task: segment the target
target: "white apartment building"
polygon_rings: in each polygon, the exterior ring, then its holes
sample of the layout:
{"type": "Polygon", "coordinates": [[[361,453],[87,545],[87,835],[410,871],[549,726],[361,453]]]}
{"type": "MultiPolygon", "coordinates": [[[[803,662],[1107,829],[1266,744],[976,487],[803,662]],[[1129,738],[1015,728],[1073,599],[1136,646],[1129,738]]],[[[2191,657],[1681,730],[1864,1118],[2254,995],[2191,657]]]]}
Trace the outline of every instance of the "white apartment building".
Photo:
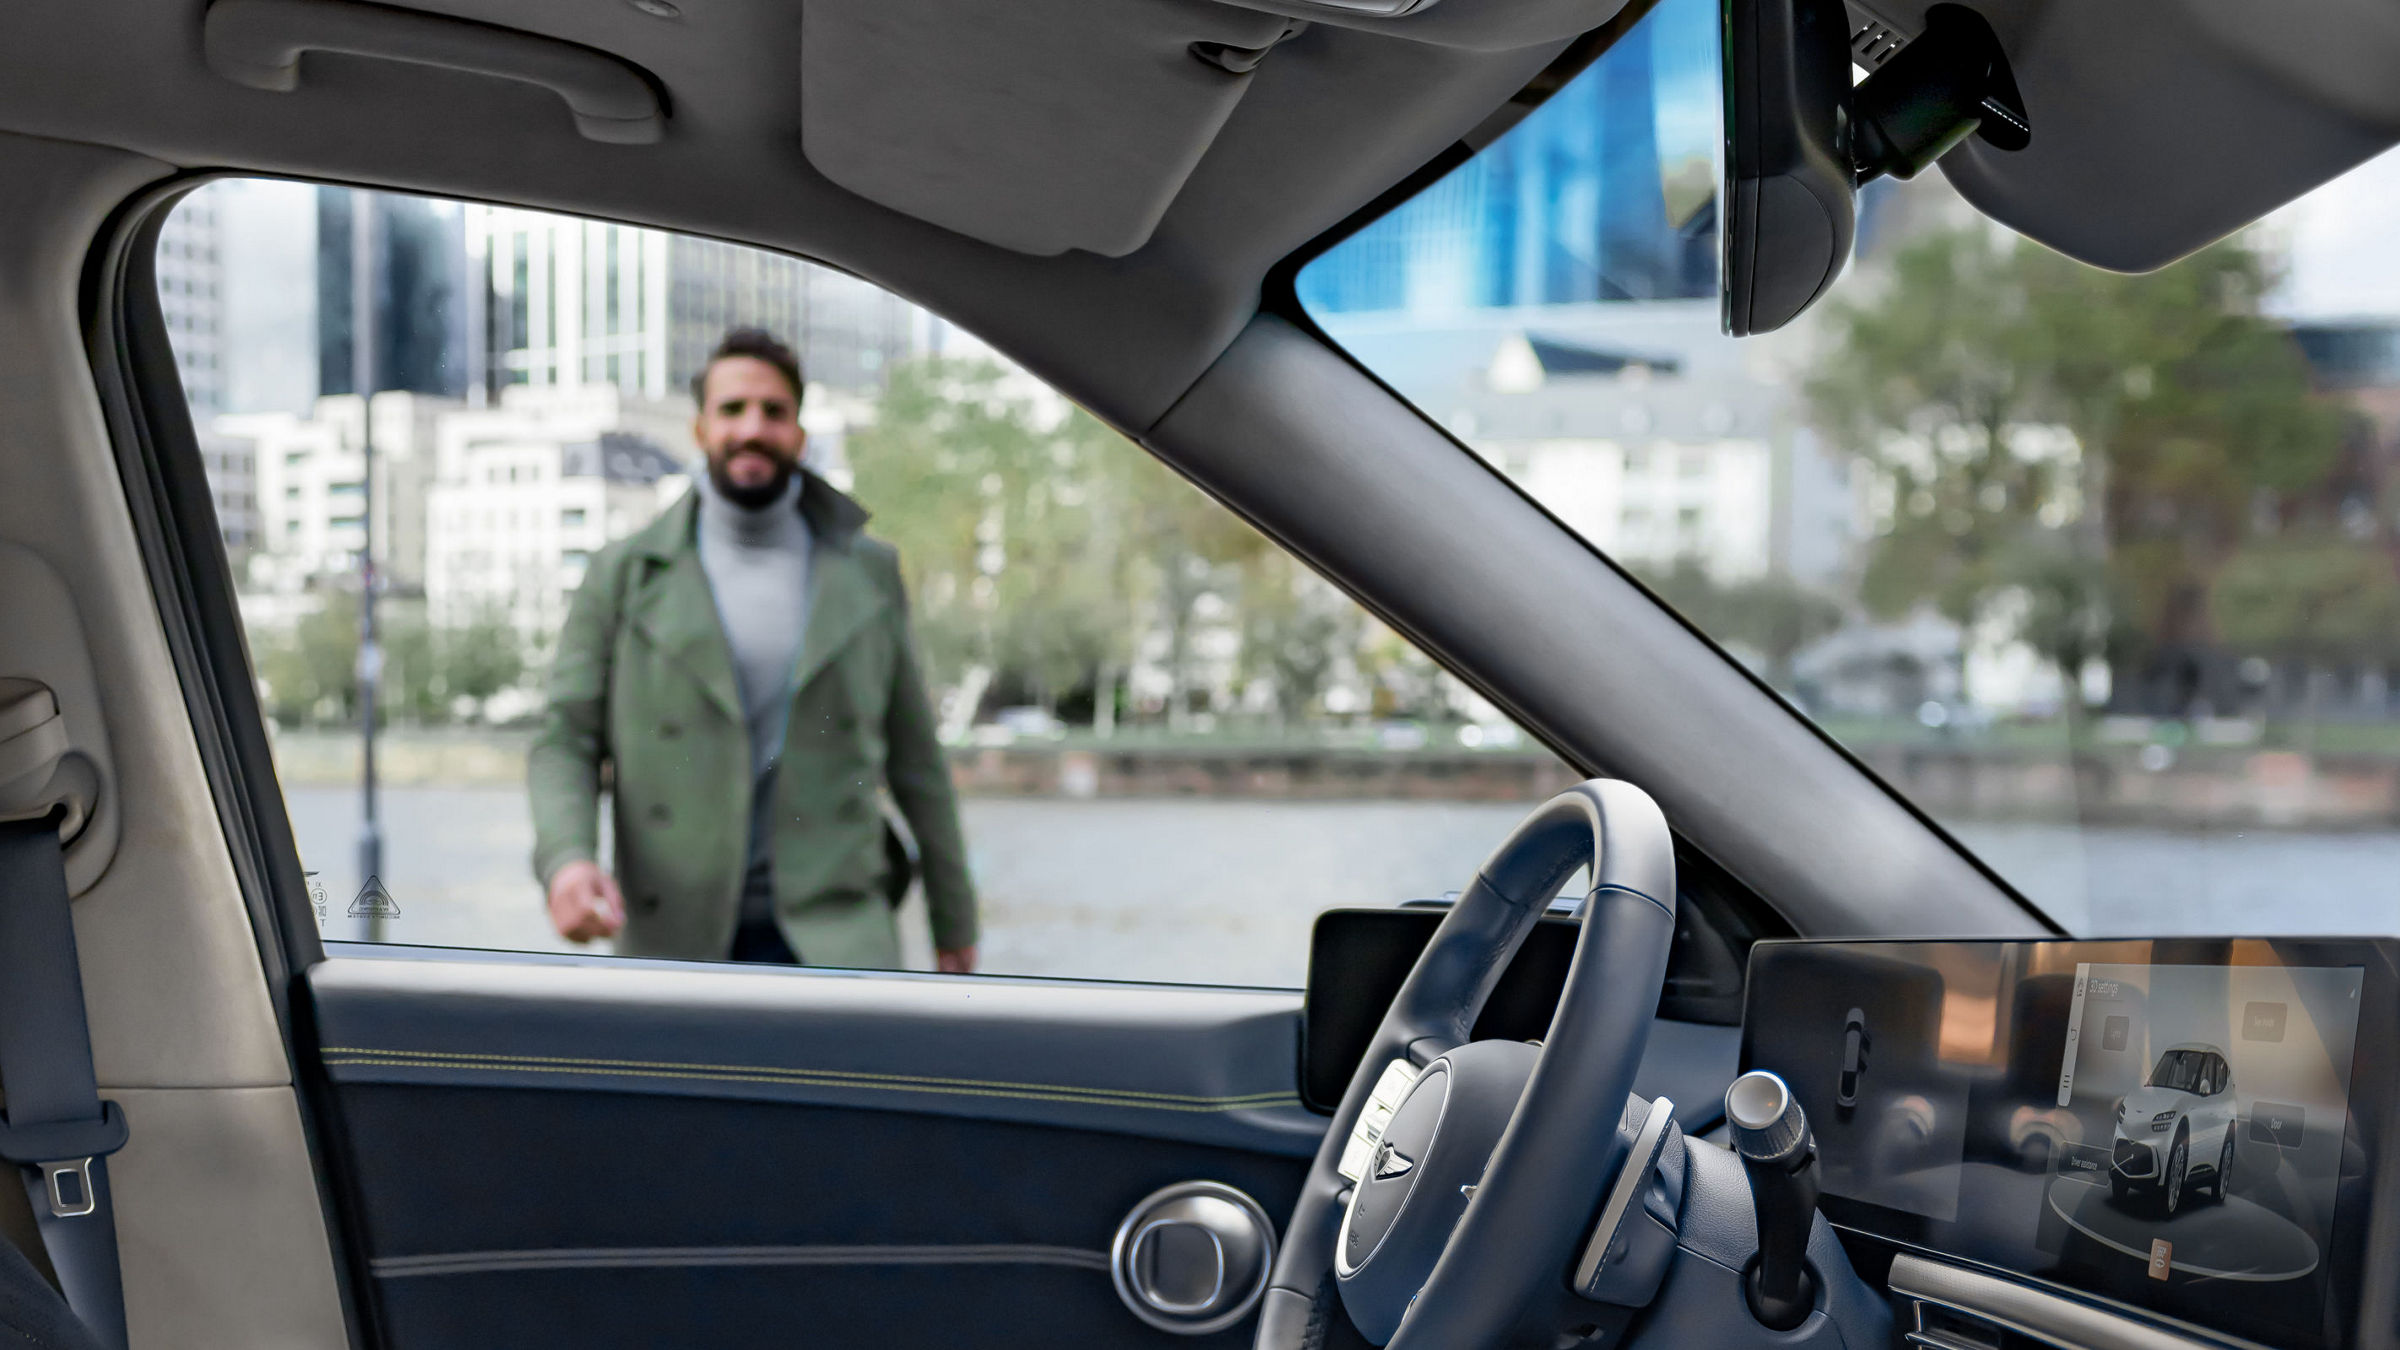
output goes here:
{"type": "MultiPolygon", "coordinates": [[[[246,442],[257,503],[257,548],[249,560],[248,590],[290,595],[329,580],[356,577],[367,538],[366,491],[360,399],[345,395],[319,398],[306,416],[284,412],[233,414],[217,417],[211,427],[218,437],[246,442]]],[[[433,470],[434,427],[441,414],[462,407],[456,401],[394,391],[374,397],[375,496],[375,548],[382,565],[384,593],[408,593],[425,584],[425,491],[433,470]]]]}
{"type": "Polygon", "coordinates": [[[224,407],[224,286],[220,213],[216,199],[206,191],[192,194],[176,207],[161,226],[155,262],[159,299],[185,393],[197,425],[203,426],[224,407]]]}
{"type": "Polygon", "coordinates": [[[1568,525],[1610,556],[1635,565],[1669,566],[1683,559],[1695,560],[1721,585],[1759,578],[1776,566],[1777,447],[1774,403],[1753,389],[1681,379],[1681,359],[1671,354],[1615,350],[1518,333],[1500,342],[1485,371],[1486,394],[1471,399],[1454,430],[1568,525]]]}
{"type": "Polygon", "coordinates": [[[245,559],[260,542],[253,445],[245,439],[217,434],[207,423],[199,423],[196,435],[221,537],[230,558],[245,559]]]}
{"type": "Polygon", "coordinates": [[[689,402],[640,400],[606,384],[568,388],[517,387],[504,390],[497,406],[446,413],[434,427],[436,474],[428,490],[425,589],[429,621],[438,629],[503,618],[535,643],[545,643],[558,627],[592,553],[639,528],[689,486],[684,458],[668,448],[689,446],[689,402]]]}
{"type": "Polygon", "coordinates": [[[258,526],[256,494],[248,445],[240,440],[215,436],[210,423],[227,405],[230,347],[227,326],[228,295],[223,248],[224,224],[217,195],[203,189],[182,201],[161,226],[155,261],[158,296],[186,399],[196,428],[221,535],[230,554],[244,557],[257,543],[258,526]]]}
{"type": "Polygon", "coordinates": [[[1800,419],[1790,378],[1719,332],[1712,302],[1652,302],[1545,306],[1466,311],[1437,324],[1410,313],[1344,316],[1329,325],[1335,338],[1568,525],[1615,559],[1649,569],[1693,560],[1721,585],[1777,574],[1830,585],[1849,568],[1862,527],[1861,498],[1848,467],[1824,452],[1800,419]]]}

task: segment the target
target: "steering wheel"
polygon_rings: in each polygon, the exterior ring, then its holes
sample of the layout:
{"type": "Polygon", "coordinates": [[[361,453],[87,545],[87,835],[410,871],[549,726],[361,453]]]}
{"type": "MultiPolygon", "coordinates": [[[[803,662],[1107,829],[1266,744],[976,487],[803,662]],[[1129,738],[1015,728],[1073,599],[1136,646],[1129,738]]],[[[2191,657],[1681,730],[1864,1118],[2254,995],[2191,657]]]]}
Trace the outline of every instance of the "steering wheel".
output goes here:
{"type": "Polygon", "coordinates": [[[1568,1270],[1627,1151],[1618,1131],[1663,986],[1674,929],[1675,873],[1672,835],[1656,802],[1631,783],[1594,778],[1536,808],[1489,858],[1449,912],[1392,1002],[1333,1120],[1293,1212],[1261,1310],[1255,1350],[1311,1350],[1321,1342],[1336,1292],[1360,1333],[1389,1346],[1473,1350],[1504,1345],[1524,1318],[1556,1307],[1568,1295],[1568,1270]],[[1554,1019],[1539,1047],[1515,1042],[1469,1042],[1470,1029],[1511,958],[1567,877],[1588,864],[1594,884],[1580,908],[1581,932],[1554,1019]]]}

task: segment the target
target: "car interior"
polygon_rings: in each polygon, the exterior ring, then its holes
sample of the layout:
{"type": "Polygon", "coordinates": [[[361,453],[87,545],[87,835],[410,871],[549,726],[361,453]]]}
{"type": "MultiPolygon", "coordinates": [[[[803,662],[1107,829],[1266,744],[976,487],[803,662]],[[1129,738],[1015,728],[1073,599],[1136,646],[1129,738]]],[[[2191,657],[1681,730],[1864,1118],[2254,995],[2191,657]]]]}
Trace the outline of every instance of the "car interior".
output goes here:
{"type": "MultiPolygon", "coordinates": [[[[16,10],[0,62],[0,1004],[1,1151],[27,1178],[0,1201],[0,1326],[53,1346],[1260,1346],[2338,1348],[2400,1345],[2400,1160],[2382,1157],[2400,1048],[2400,934],[2286,937],[2271,909],[2223,935],[2069,931],[1721,645],[1342,346],[1299,298],[1306,266],[1503,137],[1637,28],[1650,0],[584,0],[97,0],[16,10]],[[1475,873],[1319,915],[1303,988],[811,969],[375,944],[320,934],[157,285],[158,236],[179,201],[228,176],[416,194],[685,233],[811,259],[939,314],[1140,446],[1435,661],[1587,780],[1530,808],[1475,873]],[[2146,1077],[2170,1041],[2231,1061],[2225,1092],[2172,1093],[2146,1077]]],[[[2400,20],[2351,0],[2266,12],[2217,0],[1726,1],[1720,213],[1724,331],[1767,335],[1844,289],[1862,181],[1939,174],[1982,220],[2092,268],[2146,273],[2208,246],[2400,142],[2400,20]]]]}

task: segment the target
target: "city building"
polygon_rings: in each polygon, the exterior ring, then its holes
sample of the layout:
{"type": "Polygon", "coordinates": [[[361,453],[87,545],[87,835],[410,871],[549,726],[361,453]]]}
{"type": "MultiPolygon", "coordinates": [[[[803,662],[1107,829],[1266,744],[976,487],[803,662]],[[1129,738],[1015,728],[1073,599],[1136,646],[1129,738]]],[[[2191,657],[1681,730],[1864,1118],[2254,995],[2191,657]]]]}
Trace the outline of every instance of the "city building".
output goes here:
{"type": "Polygon", "coordinates": [[[230,554],[243,557],[255,546],[257,535],[256,499],[247,445],[209,432],[210,421],[226,407],[230,348],[223,220],[217,200],[204,190],[180,205],[162,225],[155,260],[160,305],[209,478],[220,534],[230,554]]]}
{"type": "Polygon", "coordinates": [[[1849,564],[1860,526],[1859,498],[1849,467],[1827,453],[1799,418],[1787,380],[1772,366],[1754,367],[1745,348],[1720,333],[1713,300],[1488,308],[1435,317],[1406,313],[1329,316],[1324,324],[1336,340],[1602,551],[1635,567],[1665,568],[1689,559],[1723,585],[1777,573],[1831,588],[1849,564]]]}
{"type": "Polygon", "coordinates": [[[665,232],[509,208],[469,207],[469,250],[481,258],[487,279],[486,385],[493,390],[522,385],[543,388],[602,382],[654,400],[683,391],[727,328],[761,326],[796,347],[809,381],[845,391],[877,388],[886,367],[918,350],[922,323],[908,302],[845,273],[760,250],[665,232]]]}
{"type": "MultiPolygon", "coordinates": [[[[258,509],[258,546],[247,561],[246,589],[291,597],[331,583],[354,584],[367,538],[366,480],[362,440],[362,401],[352,394],[318,398],[307,415],[279,412],[222,415],[213,422],[216,435],[247,444],[258,509]]],[[[425,574],[425,493],[433,471],[434,428],[439,413],[461,407],[456,401],[394,391],[374,397],[375,472],[374,535],[385,594],[407,593],[423,587],[425,574]]]]}
{"type": "Polygon", "coordinates": [[[467,399],[481,369],[483,291],[468,264],[464,205],[432,198],[324,187],[316,190],[315,271],[319,393],[327,395],[356,393],[355,340],[364,328],[371,337],[373,391],[398,391],[467,399]],[[361,201],[368,203],[367,236],[373,287],[372,328],[358,323],[354,314],[357,210],[361,201]]]}
{"type": "Polygon", "coordinates": [[[1718,14],[1706,0],[1665,0],[1600,59],[1481,153],[1304,268],[1297,282],[1302,303],[1315,316],[1403,310],[1423,314],[1612,300],[1665,300],[1715,297],[1717,284],[1716,237],[1718,14]]]}
{"type": "Polygon", "coordinates": [[[222,405],[212,411],[247,413],[278,411],[305,414],[321,391],[318,384],[319,344],[315,261],[318,186],[270,179],[225,178],[208,183],[185,198],[170,217],[169,227],[186,212],[205,207],[213,212],[218,223],[222,295],[222,405]]]}
{"type": "Polygon", "coordinates": [[[259,531],[253,445],[244,439],[220,435],[202,425],[195,432],[220,534],[228,555],[239,569],[259,543],[259,531]]]}
{"type": "Polygon", "coordinates": [[[689,402],[644,400],[607,384],[564,388],[505,388],[495,406],[449,412],[438,418],[433,433],[436,474],[427,491],[425,590],[428,620],[438,629],[504,620],[538,647],[555,634],[592,553],[644,525],[688,486],[685,459],[667,447],[689,445],[689,402]]]}
{"type": "Polygon", "coordinates": [[[1665,0],[1625,38],[1477,156],[1304,268],[1296,282],[1303,304],[1335,340],[1602,550],[1636,567],[1698,562],[1721,585],[1777,574],[1830,585],[1849,563],[1861,516],[1848,468],[1824,452],[1802,423],[1789,373],[1721,334],[1717,298],[1718,15],[1704,0],[1665,0]]]}
{"type": "Polygon", "coordinates": [[[216,202],[205,192],[193,195],[170,214],[160,231],[155,263],[161,309],[175,355],[180,379],[198,425],[224,409],[224,291],[221,221],[216,202]]]}

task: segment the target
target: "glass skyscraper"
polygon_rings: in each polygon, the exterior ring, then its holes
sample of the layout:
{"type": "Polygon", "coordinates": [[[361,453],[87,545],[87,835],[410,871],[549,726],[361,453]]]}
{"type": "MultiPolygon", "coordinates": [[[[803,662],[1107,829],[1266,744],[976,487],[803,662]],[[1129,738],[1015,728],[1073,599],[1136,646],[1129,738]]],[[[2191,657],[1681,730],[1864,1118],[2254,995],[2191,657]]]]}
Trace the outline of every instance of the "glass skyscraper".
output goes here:
{"type": "Polygon", "coordinates": [[[1298,285],[1305,308],[1320,315],[1403,310],[1426,313],[1612,300],[1694,299],[1716,294],[1716,199],[1721,107],[1717,10],[1712,0],[1664,0],[1611,50],[1490,147],[1413,199],[1349,238],[1302,271],[1298,285]]]}

